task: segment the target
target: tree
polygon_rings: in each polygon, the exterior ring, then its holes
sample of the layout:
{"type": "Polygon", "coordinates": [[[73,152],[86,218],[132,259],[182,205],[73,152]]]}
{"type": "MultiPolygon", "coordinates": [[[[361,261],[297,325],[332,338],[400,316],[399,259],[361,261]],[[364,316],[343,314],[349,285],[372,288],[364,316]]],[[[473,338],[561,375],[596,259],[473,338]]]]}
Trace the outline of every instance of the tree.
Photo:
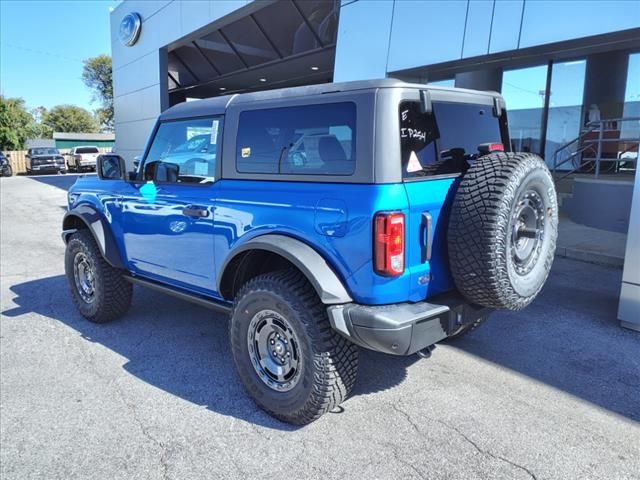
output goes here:
{"type": "Polygon", "coordinates": [[[92,90],[94,95],[92,100],[100,102],[101,108],[96,109],[96,115],[103,128],[107,130],[113,130],[114,115],[113,100],[112,67],[111,57],[103,54],[96,57],[90,58],[84,61],[84,66],[82,75],[82,79],[86,86],[92,90]]]}
{"type": "Polygon", "coordinates": [[[55,132],[69,132],[92,133],[99,131],[99,127],[95,119],[90,112],[80,107],[72,105],[59,105],[54,107],[43,115],[43,119],[42,124],[50,128],[55,132]]]}
{"type": "Polygon", "coordinates": [[[44,116],[46,115],[47,111],[46,107],[40,106],[31,110],[31,114],[33,119],[34,138],[52,138],[53,131],[51,127],[48,126],[43,123],[44,116]]]}
{"type": "Polygon", "coordinates": [[[26,140],[33,137],[35,133],[33,118],[26,108],[23,98],[6,98],[0,94],[0,150],[20,150],[24,148],[26,140]]]}

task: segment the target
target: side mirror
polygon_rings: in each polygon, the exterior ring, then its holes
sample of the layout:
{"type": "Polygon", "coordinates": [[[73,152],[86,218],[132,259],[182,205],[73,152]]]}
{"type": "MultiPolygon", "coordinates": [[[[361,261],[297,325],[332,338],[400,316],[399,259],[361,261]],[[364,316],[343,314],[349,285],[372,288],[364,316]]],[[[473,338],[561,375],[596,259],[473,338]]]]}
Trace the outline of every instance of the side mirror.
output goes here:
{"type": "Polygon", "coordinates": [[[125,160],[118,155],[110,154],[103,154],[98,156],[97,163],[97,169],[98,177],[102,180],[112,180],[127,179],[125,160]]]}
{"type": "Polygon", "coordinates": [[[179,175],[179,166],[176,164],[157,161],[145,163],[143,177],[144,181],[163,182],[169,182],[174,183],[178,181],[179,175]]]}
{"type": "Polygon", "coordinates": [[[141,156],[139,155],[138,155],[134,157],[133,162],[134,169],[137,170],[139,166],[141,160],[141,156]]]}
{"type": "Polygon", "coordinates": [[[178,181],[179,175],[179,167],[177,164],[161,162],[158,166],[156,173],[156,181],[161,182],[169,182],[174,183],[178,181]]]}

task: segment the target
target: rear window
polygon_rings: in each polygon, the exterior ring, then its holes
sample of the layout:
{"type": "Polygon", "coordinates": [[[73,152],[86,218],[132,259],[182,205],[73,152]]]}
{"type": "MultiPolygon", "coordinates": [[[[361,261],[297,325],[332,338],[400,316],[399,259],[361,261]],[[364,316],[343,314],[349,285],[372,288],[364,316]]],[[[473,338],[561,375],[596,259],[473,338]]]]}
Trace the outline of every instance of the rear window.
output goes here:
{"type": "Polygon", "coordinates": [[[95,154],[99,153],[98,148],[94,147],[84,147],[80,148],[77,148],[76,151],[77,154],[95,154]]]}
{"type": "Polygon", "coordinates": [[[403,102],[400,106],[400,132],[402,165],[404,178],[463,173],[469,167],[469,162],[478,158],[480,145],[502,143],[502,138],[499,118],[494,116],[492,106],[476,104],[433,102],[433,114],[422,113],[420,103],[416,102],[403,102]]]}
{"type": "Polygon", "coordinates": [[[246,111],[240,114],[236,151],[236,161],[237,171],[241,173],[257,173],[311,175],[352,175],[355,169],[356,105],[351,102],[312,105],[260,110],[246,111]]]}

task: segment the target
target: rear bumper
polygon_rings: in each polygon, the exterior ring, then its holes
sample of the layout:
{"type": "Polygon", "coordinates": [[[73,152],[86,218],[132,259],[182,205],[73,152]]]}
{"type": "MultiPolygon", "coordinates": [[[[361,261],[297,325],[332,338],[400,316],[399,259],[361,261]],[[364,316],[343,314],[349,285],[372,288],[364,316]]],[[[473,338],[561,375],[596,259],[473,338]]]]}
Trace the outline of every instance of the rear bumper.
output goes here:
{"type": "Polygon", "coordinates": [[[380,306],[367,306],[352,303],[327,307],[329,319],[334,329],[358,345],[376,351],[396,355],[410,355],[436,343],[458,331],[460,327],[474,322],[478,319],[492,313],[490,309],[472,305],[467,302],[457,293],[441,295],[430,302],[405,303],[380,306]]]}

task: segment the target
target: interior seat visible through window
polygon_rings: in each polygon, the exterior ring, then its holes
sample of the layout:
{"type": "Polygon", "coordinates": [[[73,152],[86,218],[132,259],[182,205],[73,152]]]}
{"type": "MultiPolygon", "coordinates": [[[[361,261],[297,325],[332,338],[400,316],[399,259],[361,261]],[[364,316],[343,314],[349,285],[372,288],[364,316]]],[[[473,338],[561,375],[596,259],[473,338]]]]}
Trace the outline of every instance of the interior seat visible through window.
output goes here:
{"type": "Polygon", "coordinates": [[[354,170],[351,166],[343,147],[339,141],[334,135],[320,137],[318,148],[320,158],[329,170],[343,173],[354,170]]]}

